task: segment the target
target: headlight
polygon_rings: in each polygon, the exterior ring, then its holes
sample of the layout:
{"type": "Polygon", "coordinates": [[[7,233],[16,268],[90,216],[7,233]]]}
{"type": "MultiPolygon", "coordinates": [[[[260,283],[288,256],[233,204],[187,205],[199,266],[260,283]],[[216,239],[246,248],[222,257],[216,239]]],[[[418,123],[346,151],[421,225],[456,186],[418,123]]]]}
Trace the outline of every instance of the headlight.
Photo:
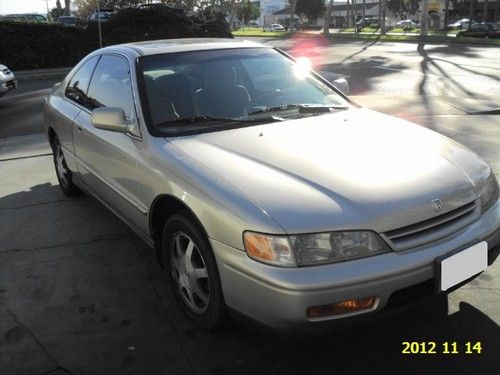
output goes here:
{"type": "Polygon", "coordinates": [[[384,253],[390,252],[389,248],[376,233],[366,231],[351,231],[347,232],[333,232],[287,236],[274,236],[248,232],[244,233],[245,250],[251,258],[266,263],[286,267],[307,266],[340,262],[367,257],[384,253]]]}
{"type": "Polygon", "coordinates": [[[483,213],[487,211],[497,201],[499,194],[499,185],[492,170],[486,182],[482,188],[480,195],[481,205],[481,209],[483,213]]]}

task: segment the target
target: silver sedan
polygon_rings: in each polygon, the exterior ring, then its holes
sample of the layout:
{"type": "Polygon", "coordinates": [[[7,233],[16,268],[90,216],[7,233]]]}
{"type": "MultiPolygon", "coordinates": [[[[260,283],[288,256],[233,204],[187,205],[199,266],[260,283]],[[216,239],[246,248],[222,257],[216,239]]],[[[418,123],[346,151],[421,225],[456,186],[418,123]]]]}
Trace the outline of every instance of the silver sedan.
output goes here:
{"type": "Polygon", "coordinates": [[[326,80],[312,70],[306,60],[296,59],[268,46],[247,41],[215,39],[162,40],[107,47],[87,55],[47,97],[44,116],[61,190],[70,197],[84,191],[96,197],[155,249],[181,308],[196,326],[213,329],[233,310],[266,325],[279,328],[315,327],[354,315],[368,314],[427,293],[446,292],[463,284],[488,267],[488,254],[500,243],[500,205],[497,181],[489,165],[459,143],[419,126],[357,106],[326,80]]]}

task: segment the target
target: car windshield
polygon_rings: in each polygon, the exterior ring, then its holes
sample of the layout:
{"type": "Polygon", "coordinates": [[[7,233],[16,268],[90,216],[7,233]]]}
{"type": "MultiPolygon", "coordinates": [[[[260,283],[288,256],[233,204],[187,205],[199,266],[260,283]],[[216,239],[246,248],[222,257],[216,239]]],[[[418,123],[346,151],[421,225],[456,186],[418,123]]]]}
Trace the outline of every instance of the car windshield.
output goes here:
{"type": "Polygon", "coordinates": [[[146,104],[144,110],[150,129],[159,135],[172,135],[178,133],[191,133],[220,130],[236,127],[300,117],[319,115],[346,108],[350,105],[341,95],[313,75],[307,60],[300,60],[296,63],[272,48],[240,48],[215,50],[195,51],[147,56],[141,58],[139,65],[139,81],[146,104]]]}

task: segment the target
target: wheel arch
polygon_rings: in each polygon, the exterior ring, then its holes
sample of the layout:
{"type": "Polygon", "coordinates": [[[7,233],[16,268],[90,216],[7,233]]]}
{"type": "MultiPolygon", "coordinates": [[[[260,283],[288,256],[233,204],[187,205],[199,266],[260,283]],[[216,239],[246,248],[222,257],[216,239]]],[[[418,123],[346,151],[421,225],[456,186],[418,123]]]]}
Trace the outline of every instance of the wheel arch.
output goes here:
{"type": "Polygon", "coordinates": [[[57,137],[57,135],[54,129],[50,126],[47,129],[47,134],[49,141],[49,142],[52,147],[52,143],[55,137],[57,137]]]}
{"type": "Polygon", "coordinates": [[[149,219],[149,229],[151,237],[154,241],[156,253],[161,266],[163,266],[163,260],[161,254],[161,241],[164,227],[167,220],[173,215],[180,212],[186,212],[187,214],[199,228],[208,240],[209,236],[206,230],[197,216],[191,208],[185,202],[173,195],[167,194],[161,194],[155,198],[151,205],[149,219]]]}

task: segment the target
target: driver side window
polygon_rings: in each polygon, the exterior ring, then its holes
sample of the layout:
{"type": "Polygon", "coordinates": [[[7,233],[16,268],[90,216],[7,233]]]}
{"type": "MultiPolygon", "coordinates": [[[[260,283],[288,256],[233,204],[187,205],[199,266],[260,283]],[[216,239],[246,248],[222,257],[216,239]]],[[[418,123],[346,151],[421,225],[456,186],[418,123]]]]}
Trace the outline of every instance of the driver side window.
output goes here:
{"type": "Polygon", "coordinates": [[[99,107],[115,107],[123,109],[127,118],[131,119],[135,113],[135,109],[133,99],[130,71],[128,62],[125,58],[115,55],[103,55],[96,68],[91,81],[88,92],[88,108],[92,110],[99,107]]]}

